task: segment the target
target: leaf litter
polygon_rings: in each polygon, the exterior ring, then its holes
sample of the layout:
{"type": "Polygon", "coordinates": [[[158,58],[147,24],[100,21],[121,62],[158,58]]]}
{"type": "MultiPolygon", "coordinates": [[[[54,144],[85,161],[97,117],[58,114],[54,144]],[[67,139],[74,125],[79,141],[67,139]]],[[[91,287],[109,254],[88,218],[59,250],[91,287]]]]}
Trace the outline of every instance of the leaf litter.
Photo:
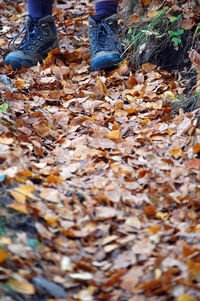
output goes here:
{"type": "MultiPolygon", "coordinates": [[[[125,61],[115,71],[90,73],[87,31],[87,12],[93,13],[93,1],[78,2],[72,1],[66,4],[59,3],[53,8],[61,42],[61,51],[51,51],[44,63],[20,72],[15,72],[1,65],[1,90],[0,131],[0,184],[1,199],[0,222],[0,260],[1,264],[0,287],[4,300],[79,300],[88,301],[93,300],[162,301],[167,300],[190,301],[199,300],[199,261],[200,257],[199,236],[199,211],[200,207],[199,196],[199,157],[200,145],[198,112],[194,112],[172,116],[170,107],[165,106],[167,99],[183,93],[186,83],[174,79],[170,73],[148,63],[144,65],[134,73],[125,61]]],[[[25,10],[23,1],[14,6],[6,1],[0,4],[6,13],[1,17],[4,25],[1,33],[12,37],[22,24],[25,10]]],[[[193,51],[191,57],[195,65],[197,60],[193,51]]],[[[2,40],[2,51],[6,51],[6,43],[2,40]]]]}

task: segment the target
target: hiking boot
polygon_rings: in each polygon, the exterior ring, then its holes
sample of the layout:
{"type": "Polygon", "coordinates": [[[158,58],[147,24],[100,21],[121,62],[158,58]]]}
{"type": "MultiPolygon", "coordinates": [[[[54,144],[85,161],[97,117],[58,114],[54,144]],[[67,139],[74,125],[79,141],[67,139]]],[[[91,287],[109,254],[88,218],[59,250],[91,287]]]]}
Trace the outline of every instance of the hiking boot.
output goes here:
{"type": "Polygon", "coordinates": [[[111,69],[118,66],[123,59],[121,53],[122,55],[122,48],[118,38],[118,30],[119,32],[118,23],[118,18],[116,14],[105,18],[99,22],[94,20],[92,16],[89,16],[88,20],[89,24],[89,33],[90,47],[91,63],[91,67],[92,71],[96,71],[100,69],[111,69]]]}
{"type": "Polygon", "coordinates": [[[35,65],[43,60],[48,54],[52,50],[59,47],[56,29],[53,17],[49,15],[44,17],[35,22],[29,15],[26,19],[26,23],[24,27],[19,34],[16,35],[10,42],[8,46],[9,50],[11,50],[11,45],[14,50],[8,54],[5,60],[5,65],[11,65],[14,70],[19,70],[23,68],[27,68],[31,66],[35,65]],[[17,39],[24,31],[25,33],[23,38],[18,46],[15,45],[15,42],[17,39]]]}

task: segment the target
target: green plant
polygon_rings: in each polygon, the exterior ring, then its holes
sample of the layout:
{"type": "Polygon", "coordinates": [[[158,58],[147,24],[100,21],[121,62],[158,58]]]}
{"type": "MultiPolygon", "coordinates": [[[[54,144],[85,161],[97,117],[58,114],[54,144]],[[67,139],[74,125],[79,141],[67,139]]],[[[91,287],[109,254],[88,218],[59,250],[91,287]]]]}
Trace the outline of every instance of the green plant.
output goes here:
{"type": "Polygon", "coordinates": [[[0,106],[0,113],[7,111],[9,107],[6,103],[2,103],[0,106]]]}

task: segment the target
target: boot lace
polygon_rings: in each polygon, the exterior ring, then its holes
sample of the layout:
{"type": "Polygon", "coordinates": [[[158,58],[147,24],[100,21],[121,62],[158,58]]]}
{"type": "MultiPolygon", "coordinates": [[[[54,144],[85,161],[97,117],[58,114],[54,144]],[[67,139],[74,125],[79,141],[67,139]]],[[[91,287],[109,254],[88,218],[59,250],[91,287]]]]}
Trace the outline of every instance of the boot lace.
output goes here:
{"type": "Polygon", "coordinates": [[[11,39],[8,45],[8,49],[11,51],[12,50],[19,50],[23,49],[24,52],[27,53],[32,49],[31,45],[34,45],[39,46],[38,41],[42,41],[43,39],[41,35],[47,35],[47,33],[46,32],[42,30],[41,26],[43,27],[47,25],[45,24],[40,24],[36,23],[30,18],[27,19],[26,23],[22,29],[15,37],[11,39]],[[16,45],[16,41],[24,32],[24,35],[21,41],[18,45],[16,45]]]}
{"type": "Polygon", "coordinates": [[[94,53],[104,50],[112,50],[116,48],[116,46],[114,42],[114,34],[109,25],[105,23],[100,23],[96,25],[92,25],[93,29],[91,36],[91,37],[93,48],[94,53]]]}

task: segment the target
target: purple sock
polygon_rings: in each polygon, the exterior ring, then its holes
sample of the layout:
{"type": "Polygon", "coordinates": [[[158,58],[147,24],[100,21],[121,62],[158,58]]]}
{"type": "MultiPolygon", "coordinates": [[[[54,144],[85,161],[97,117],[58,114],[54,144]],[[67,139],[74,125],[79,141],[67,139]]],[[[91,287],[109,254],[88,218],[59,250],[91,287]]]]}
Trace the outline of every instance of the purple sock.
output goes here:
{"type": "Polygon", "coordinates": [[[95,6],[96,16],[93,16],[96,21],[100,21],[103,18],[107,16],[110,16],[117,13],[118,7],[118,3],[119,2],[110,0],[111,1],[101,1],[96,3],[95,6]]]}
{"type": "Polygon", "coordinates": [[[48,15],[52,15],[53,0],[27,0],[28,8],[28,14],[36,21],[39,19],[44,17],[48,15]]]}

